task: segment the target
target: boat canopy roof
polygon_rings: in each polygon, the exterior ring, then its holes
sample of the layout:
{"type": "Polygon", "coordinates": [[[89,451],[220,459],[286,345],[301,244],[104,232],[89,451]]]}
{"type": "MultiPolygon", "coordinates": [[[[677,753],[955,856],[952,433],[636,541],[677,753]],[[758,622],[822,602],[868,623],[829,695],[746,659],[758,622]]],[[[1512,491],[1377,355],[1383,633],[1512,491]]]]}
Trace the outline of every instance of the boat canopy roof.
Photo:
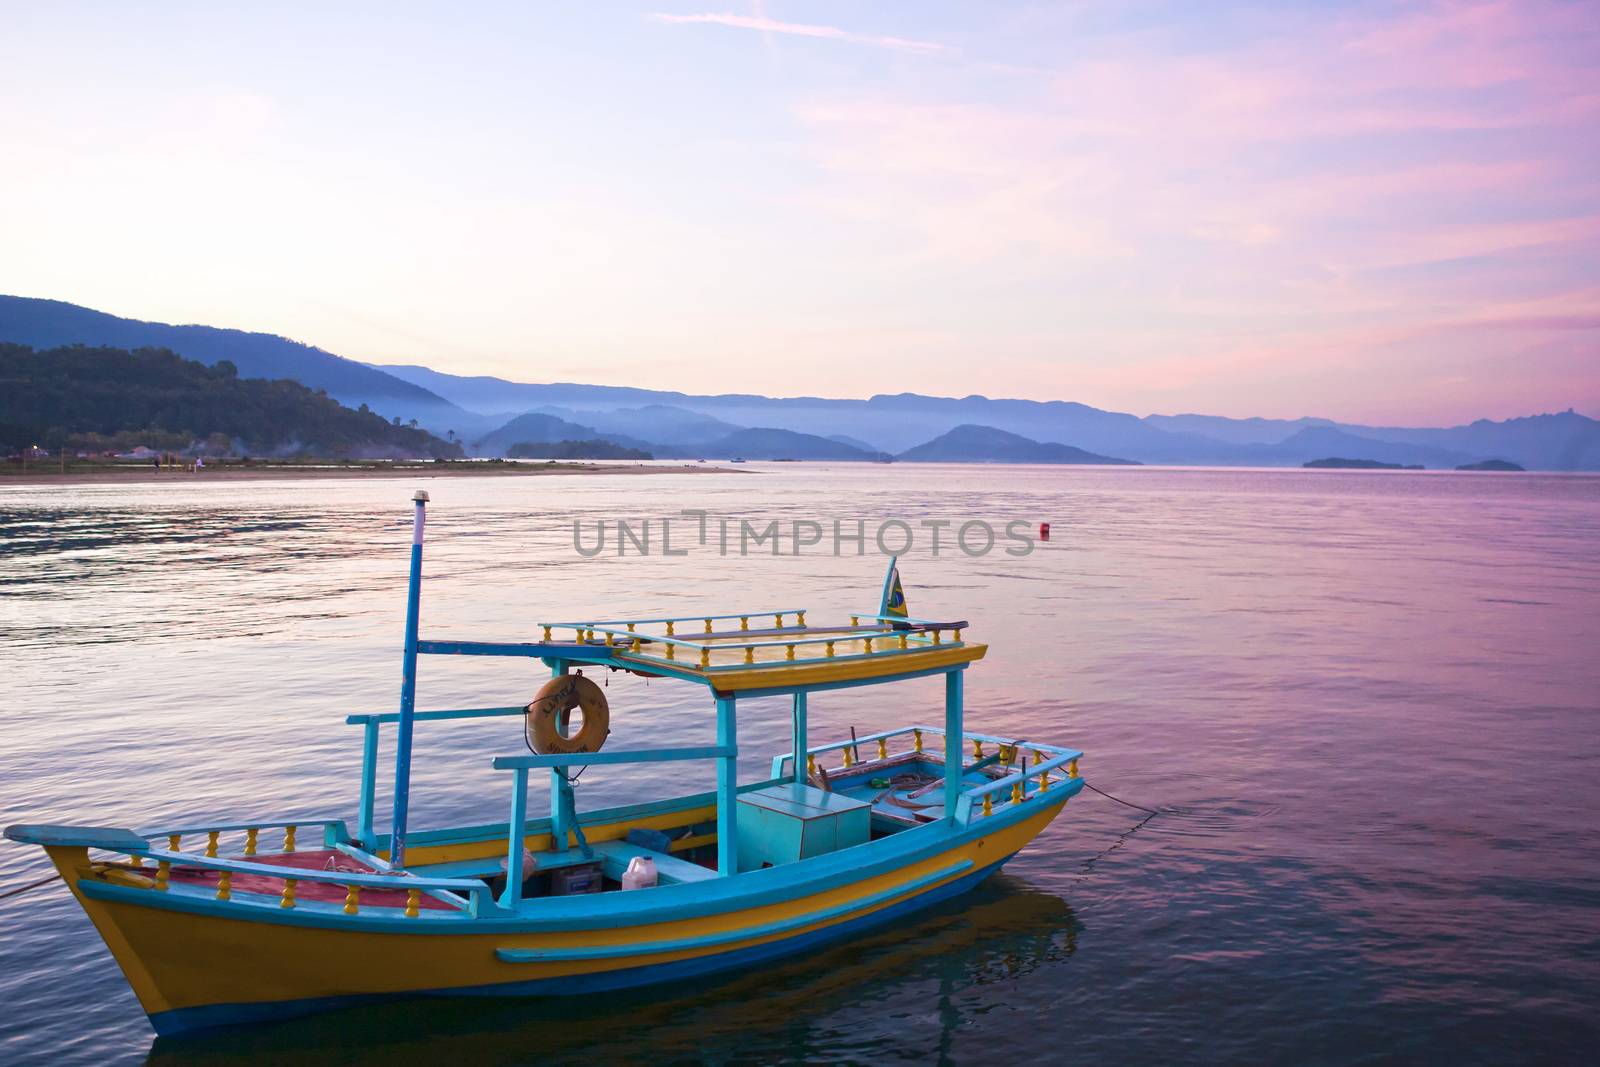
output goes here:
{"type": "Polygon", "coordinates": [[[882,683],[958,669],[983,657],[988,646],[963,640],[967,621],[940,621],[876,614],[850,615],[848,625],[810,625],[804,609],[778,609],[727,614],[539,623],[544,639],[537,643],[499,646],[472,642],[421,641],[418,650],[425,653],[527,655],[565,663],[602,665],[649,676],[699,682],[722,694],[773,692],[882,683]]]}

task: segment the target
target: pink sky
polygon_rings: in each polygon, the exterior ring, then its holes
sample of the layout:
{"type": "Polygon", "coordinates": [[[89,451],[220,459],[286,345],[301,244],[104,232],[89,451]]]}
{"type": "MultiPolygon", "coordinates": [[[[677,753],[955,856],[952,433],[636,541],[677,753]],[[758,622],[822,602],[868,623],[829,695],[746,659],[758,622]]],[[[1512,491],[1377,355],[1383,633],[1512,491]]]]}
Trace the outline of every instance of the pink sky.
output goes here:
{"type": "Polygon", "coordinates": [[[133,317],[268,329],[373,362],[421,362],[452,372],[716,391],[852,396],[906,390],[1069,399],[1135,413],[1184,411],[1433,424],[1568,408],[1600,416],[1600,5],[1534,2],[1318,5],[1069,4],[1065,5],[652,4],[530,12],[513,4],[460,20],[427,6],[376,11],[41,8],[0,40],[0,140],[29,165],[0,168],[8,217],[0,291],[70,300],[133,317]]]}

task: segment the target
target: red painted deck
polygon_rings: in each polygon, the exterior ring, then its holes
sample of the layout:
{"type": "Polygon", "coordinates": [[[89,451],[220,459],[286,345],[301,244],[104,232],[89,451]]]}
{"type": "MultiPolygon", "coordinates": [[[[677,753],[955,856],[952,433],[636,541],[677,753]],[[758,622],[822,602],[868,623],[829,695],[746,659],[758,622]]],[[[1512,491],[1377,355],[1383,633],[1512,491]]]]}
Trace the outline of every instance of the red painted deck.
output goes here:
{"type": "MultiPolygon", "coordinates": [[[[302,870],[331,871],[354,874],[374,874],[380,871],[342,852],[335,850],[311,850],[288,853],[228,857],[260,864],[302,870]]],[[[346,887],[337,883],[296,881],[295,898],[300,901],[312,901],[343,904],[346,899],[346,887]]],[[[231,891],[277,896],[282,893],[284,883],[282,879],[266,875],[235,873],[231,880],[231,891]]],[[[407,894],[405,889],[388,890],[363,887],[360,894],[359,906],[405,908],[407,894]]],[[[174,865],[169,873],[171,881],[216,886],[221,873],[212,869],[174,865]]],[[[451,909],[451,905],[423,893],[418,902],[419,909],[451,909]]]]}

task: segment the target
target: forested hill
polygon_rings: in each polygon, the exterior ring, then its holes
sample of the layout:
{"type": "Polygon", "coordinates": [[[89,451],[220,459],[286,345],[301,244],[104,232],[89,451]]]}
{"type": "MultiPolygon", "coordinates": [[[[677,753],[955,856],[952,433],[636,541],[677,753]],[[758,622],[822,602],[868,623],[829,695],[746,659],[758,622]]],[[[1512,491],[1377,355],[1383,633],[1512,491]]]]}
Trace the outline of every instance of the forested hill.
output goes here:
{"type": "Polygon", "coordinates": [[[195,440],[255,455],[308,455],[332,457],[451,457],[461,455],[460,447],[414,427],[397,425],[370,411],[346,408],[325,394],[288,380],[239,379],[235,365],[225,359],[209,367],[160,348],[124,349],[76,346],[37,350],[24,345],[0,343],[0,446],[10,451],[37,444],[52,449],[111,439],[130,444],[134,437],[153,447],[180,448],[195,440]]]}
{"type": "Polygon", "coordinates": [[[224,359],[234,363],[244,378],[294,379],[353,404],[387,402],[420,408],[446,406],[446,402],[422,387],[306,344],[270,334],[200,325],[179,325],[127,319],[60,301],[0,295],[0,341],[28,344],[41,349],[71,344],[103,345],[133,350],[149,347],[169,349],[208,365],[224,359]]]}

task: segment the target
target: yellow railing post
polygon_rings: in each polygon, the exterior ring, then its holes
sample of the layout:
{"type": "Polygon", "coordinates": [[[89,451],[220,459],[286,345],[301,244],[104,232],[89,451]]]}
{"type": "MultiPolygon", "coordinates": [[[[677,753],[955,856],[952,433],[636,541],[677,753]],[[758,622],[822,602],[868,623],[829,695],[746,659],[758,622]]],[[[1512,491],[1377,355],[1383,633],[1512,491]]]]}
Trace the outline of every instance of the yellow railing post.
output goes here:
{"type": "Polygon", "coordinates": [[[217,900],[225,901],[231,899],[231,878],[232,872],[224,868],[219,874],[219,878],[216,896],[217,900]]]}
{"type": "Polygon", "coordinates": [[[983,758],[983,752],[981,740],[975,739],[973,741],[973,752],[974,758],[979,759],[983,758]]]}
{"type": "Polygon", "coordinates": [[[805,615],[807,614],[803,611],[797,612],[797,625],[803,628],[806,626],[805,615]]]}
{"type": "Polygon", "coordinates": [[[784,628],[784,618],[783,614],[779,613],[774,615],[777,630],[784,628]]]}
{"type": "Polygon", "coordinates": [[[291,909],[296,906],[295,895],[296,879],[285,879],[284,886],[280,899],[280,908],[287,909],[291,909]]]}
{"type": "Polygon", "coordinates": [[[992,815],[992,793],[984,793],[983,798],[982,811],[984,816],[988,816],[992,815]]]}
{"type": "Polygon", "coordinates": [[[243,855],[250,856],[256,855],[259,830],[254,827],[247,828],[246,841],[243,855]]]}
{"type": "Polygon", "coordinates": [[[182,835],[178,834],[170,834],[168,837],[169,845],[169,849],[174,852],[181,851],[181,845],[182,835]]]}
{"type": "Polygon", "coordinates": [[[825,656],[830,658],[835,655],[835,642],[831,640],[825,642],[825,656]]]}
{"type": "Polygon", "coordinates": [[[347,893],[343,909],[344,913],[348,915],[354,915],[358,913],[359,907],[359,895],[360,889],[359,885],[352,884],[347,887],[347,893]]]}
{"type": "Polygon", "coordinates": [[[877,743],[878,747],[878,758],[881,760],[886,759],[888,754],[887,749],[887,742],[885,738],[880,738],[877,743]]]}
{"type": "Polygon", "coordinates": [[[670,637],[675,635],[675,622],[669,619],[666,623],[666,635],[670,637]]]}
{"type": "Polygon", "coordinates": [[[748,616],[740,616],[740,631],[747,631],[749,628],[749,621],[748,616]]]}
{"type": "Polygon", "coordinates": [[[169,860],[163,859],[159,861],[155,882],[155,889],[159,891],[165,891],[168,889],[171,864],[169,860]]]}
{"type": "Polygon", "coordinates": [[[749,664],[754,662],[754,651],[753,646],[747,645],[744,649],[744,663],[749,664]]]}
{"type": "Polygon", "coordinates": [[[208,833],[208,840],[206,849],[204,855],[209,858],[215,858],[218,854],[218,846],[220,831],[214,830],[208,833]]]}
{"type": "Polygon", "coordinates": [[[702,668],[710,667],[710,649],[702,646],[699,663],[702,668]]]}
{"type": "Polygon", "coordinates": [[[296,849],[296,840],[297,826],[293,824],[285,826],[285,831],[283,849],[284,853],[293,853],[296,849]]]}
{"type": "Polygon", "coordinates": [[[791,661],[795,659],[795,645],[791,643],[786,645],[786,659],[791,661]]]}
{"type": "Polygon", "coordinates": [[[914,752],[921,753],[923,750],[923,742],[922,731],[916,728],[913,732],[914,743],[913,748],[914,752]]]}
{"type": "Polygon", "coordinates": [[[815,755],[808,753],[806,759],[808,776],[815,777],[817,772],[815,759],[815,755]]]}
{"type": "Polygon", "coordinates": [[[1069,779],[1076,779],[1080,777],[1078,769],[1078,761],[1075,757],[1067,763],[1067,775],[1069,779]]]}
{"type": "Polygon", "coordinates": [[[407,889],[407,900],[404,912],[405,916],[411,918],[417,918],[419,915],[420,890],[414,889],[407,889]]]}
{"type": "Polygon", "coordinates": [[[1012,803],[1017,804],[1022,802],[1024,798],[1023,780],[1019,778],[1014,784],[1013,782],[1011,798],[1012,803]]]}

